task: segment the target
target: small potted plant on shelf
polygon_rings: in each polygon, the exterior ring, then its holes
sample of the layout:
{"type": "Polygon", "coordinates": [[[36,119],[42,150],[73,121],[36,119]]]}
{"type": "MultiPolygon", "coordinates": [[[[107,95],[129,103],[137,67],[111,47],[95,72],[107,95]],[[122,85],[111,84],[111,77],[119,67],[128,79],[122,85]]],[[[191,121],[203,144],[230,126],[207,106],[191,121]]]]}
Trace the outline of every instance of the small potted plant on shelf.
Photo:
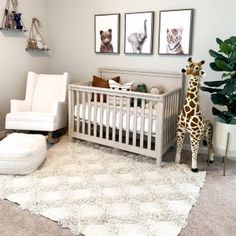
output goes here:
{"type": "Polygon", "coordinates": [[[214,136],[213,140],[216,153],[223,156],[227,153],[228,157],[236,157],[236,36],[233,36],[223,41],[217,37],[216,41],[219,46],[218,52],[213,50],[209,50],[209,54],[214,58],[214,62],[211,62],[210,65],[211,69],[217,72],[222,72],[222,79],[215,81],[204,82],[205,86],[201,87],[202,91],[206,91],[211,93],[211,101],[218,107],[213,106],[212,113],[216,116],[214,128],[214,136]]]}

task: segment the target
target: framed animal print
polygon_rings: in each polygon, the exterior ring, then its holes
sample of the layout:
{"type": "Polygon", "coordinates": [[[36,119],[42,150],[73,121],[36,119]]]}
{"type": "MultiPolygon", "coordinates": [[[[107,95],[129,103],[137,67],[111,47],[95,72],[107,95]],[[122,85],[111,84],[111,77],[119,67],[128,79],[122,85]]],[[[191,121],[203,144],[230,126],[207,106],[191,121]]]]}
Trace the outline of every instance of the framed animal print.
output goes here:
{"type": "Polygon", "coordinates": [[[98,53],[114,53],[118,54],[119,53],[119,49],[120,19],[120,14],[106,14],[102,15],[96,15],[94,16],[95,34],[95,52],[98,53]]]}
{"type": "Polygon", "coordinates": [[[125,32],[124,53],[127,54],[152,54],[153,52],[153,32],[154,16],[154,12],[152,11],[147,11],[149,12],[144,12],[126,13],[125,16],[125,32]]]}
{"type": "Polygon", "coordinates": [[[159,18],[159,46],[158,53],[166,55],[190,55],[192,47],[192,35],[193,13],[193,9],[182,9],[178,10],[170,10],[160,11],[159,18]]]}

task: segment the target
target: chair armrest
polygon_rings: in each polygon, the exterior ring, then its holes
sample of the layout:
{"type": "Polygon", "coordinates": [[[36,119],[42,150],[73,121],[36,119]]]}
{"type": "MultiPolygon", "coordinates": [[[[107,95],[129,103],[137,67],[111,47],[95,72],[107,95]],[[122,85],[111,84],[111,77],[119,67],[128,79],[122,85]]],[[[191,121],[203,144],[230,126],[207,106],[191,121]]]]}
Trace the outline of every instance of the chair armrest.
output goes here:
{"type": "Polygon", "coordinates": [[[31,111],[31,103],[29,101],[25,100],[17,100],[11,99],[10,103],[11,105],[10,111],[13,112],[20,112],[31,111]]]}

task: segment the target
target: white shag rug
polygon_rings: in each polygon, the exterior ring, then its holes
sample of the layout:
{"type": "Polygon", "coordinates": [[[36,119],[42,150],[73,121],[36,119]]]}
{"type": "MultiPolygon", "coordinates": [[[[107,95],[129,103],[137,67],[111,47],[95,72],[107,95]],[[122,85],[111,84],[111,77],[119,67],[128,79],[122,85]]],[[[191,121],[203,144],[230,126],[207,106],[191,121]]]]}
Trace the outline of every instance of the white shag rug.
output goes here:
{"type": "Polygon", "coordinates": [[[59,143],[48,149],[46,161],[39,170],[30,175],[24,176],[0,176],[0,197],[19,204],[21,208],[26,209],[35,214],[41,215],[59,223],[63,227],[67,227],[75,234],[83,234],[88,236],[176,236],[186,224],[188,215],[192,207],[196,202],[205,179],[205,172],[193,173],[186,165],[166,164],[159,170],[155,164],[155,160],[90,143],[79,141],[70,144],[67,137],[63,137],[59,143]]]}

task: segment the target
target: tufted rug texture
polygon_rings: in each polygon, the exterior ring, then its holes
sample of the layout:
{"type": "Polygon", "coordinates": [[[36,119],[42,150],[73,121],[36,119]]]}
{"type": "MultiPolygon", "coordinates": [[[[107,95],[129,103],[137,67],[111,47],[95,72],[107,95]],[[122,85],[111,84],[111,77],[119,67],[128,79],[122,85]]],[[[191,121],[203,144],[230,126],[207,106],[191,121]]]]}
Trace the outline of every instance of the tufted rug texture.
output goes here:
{"type": "Polygon", "coordinates": [[[173,163],[165,163],[163,167],[159,169],[155,164],[155,160],[150,158],[82,141],[71,143],[65,135],[59,143],[49,148],[46,160],[40,168],[32,174],[25,176],[0,176],[0,198],[17,203],[21,208],[26,209],[34,214],[41,215],[59,223],[63,227],[67,227],[76,235],[83,234],[87,236],[177,236],[187,222],[188,215],[192,207],[196,203],[200,190],[204,183],[206,172],[192,173],[186,165],[177,165],[173,163]]]}

